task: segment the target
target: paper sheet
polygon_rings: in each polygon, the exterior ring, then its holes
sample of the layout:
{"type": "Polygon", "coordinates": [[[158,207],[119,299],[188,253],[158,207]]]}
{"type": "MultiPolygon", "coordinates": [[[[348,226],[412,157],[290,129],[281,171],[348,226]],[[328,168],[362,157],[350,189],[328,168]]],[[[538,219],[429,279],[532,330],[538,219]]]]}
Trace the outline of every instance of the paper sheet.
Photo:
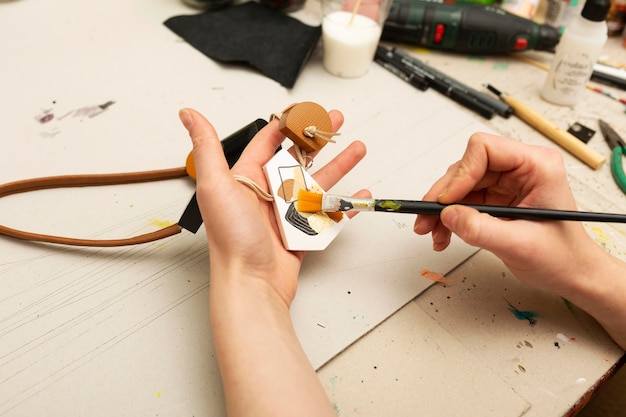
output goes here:
{"type": "MultiPolygon", "coordinates": [[[[189,11],[180,2],[112,1],[97,4],[70,0],[0,3],[0,55],[3,61],[0,94],[2,98],[0,182],[50,175],[135,171],[182,166],[191,144],[177,117],[177,109],[190,105],[205,114],[224,137],[251,121],[299,101],[315,101],[328,109],[342,109],[346,120],[338,144],[328,145],[315,162],[314,170],[354,139],[364,140],[369,150],[365,161],[334,188],[339,193],[350,193],[365,187],[385,198],[419,198],[461,153],[471,132],[486,129],[474,116],[433,92],[419,92],[373,63],[368,76],[353,80],[339,79],[323,72],[319,50],[311,59],[292,91],[244,67],[217,64],[194,50],[161,24],[167,17],[189,11]],[[98,106],[114,100],[105,110],[98,106]],[[43,123],[41,115],[54,115],[43,123]]],[[[204,234],[193,235],[185,233],[164,241],[133,248],[105,249],[64,248],[0,238],[0,416],[70,415],[224,415],[222,393],[212,345],[208,316],[208,258],[204,234]]],[[[475,250],[456,241],[445,253],[433,253],[430,239],[412,233],[413,215],[363,214],[352,220],[327,250],[306,257],[292,314],[299,338],[316,369],[430,285],[419,273],[423,267],[445,274],[475,250]]],[[[183,179],[137,186],[41,191],[0,200],[0,223],[35,232],[82,237],[124,237],[151,230],[177,220],[193,192],[193,183],[183,179]]]]}

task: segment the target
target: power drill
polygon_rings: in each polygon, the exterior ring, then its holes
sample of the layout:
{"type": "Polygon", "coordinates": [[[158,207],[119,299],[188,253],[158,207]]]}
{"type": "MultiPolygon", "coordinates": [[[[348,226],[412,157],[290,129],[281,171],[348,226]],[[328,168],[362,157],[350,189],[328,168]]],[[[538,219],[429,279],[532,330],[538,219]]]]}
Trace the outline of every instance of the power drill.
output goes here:
{"type": "Polygon", "coordinates": [[[559,31],[550,25],[540,25],[532,21],[510,13],[498,7],[476,3],[447,4],[421,0],[393,0],[389,16],[385,23],[382,36],[384,40],[413,44],[429,48],[461,53],[480,54],[497,54],[529,50],[552,51],[560,39],[559,31]]]}

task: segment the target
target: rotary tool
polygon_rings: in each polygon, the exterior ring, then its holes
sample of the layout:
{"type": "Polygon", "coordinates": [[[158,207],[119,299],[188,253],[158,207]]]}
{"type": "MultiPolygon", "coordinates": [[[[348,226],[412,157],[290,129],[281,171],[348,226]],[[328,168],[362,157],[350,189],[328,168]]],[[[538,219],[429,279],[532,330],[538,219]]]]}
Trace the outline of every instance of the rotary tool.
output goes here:
{"type": "Polygon", "coordinates": [[[552,51],[559,41],[560,37],[558,29],[548,25],[541,25],[532,21],[510,13],[498,7],[476,3],[459,3],[451,4],[420,0],[393,0],[388,19],[386,20],[382,36],[384,40],[413,44],[429,48],[461,53],[482,54],[499,54],[529,50],[552,51]]]}

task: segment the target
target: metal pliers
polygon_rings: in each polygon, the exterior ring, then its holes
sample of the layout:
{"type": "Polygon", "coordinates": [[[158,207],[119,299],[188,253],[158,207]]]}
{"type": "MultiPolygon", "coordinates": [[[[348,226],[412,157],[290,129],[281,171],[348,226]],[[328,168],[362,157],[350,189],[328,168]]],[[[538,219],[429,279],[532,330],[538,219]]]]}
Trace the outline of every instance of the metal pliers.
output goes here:
{"type": "Polygon", "coordinates": [[[619,135],[612,127],[602,120],[599,120],[599,125],[602,133],[606,141],[612,150],[612,154],[610,166],[614,180],[623,192],[626,193],[626,174],[624,173],[624,169],[622,161],[624,156],[626,156],[626,144],[619,135]]]}

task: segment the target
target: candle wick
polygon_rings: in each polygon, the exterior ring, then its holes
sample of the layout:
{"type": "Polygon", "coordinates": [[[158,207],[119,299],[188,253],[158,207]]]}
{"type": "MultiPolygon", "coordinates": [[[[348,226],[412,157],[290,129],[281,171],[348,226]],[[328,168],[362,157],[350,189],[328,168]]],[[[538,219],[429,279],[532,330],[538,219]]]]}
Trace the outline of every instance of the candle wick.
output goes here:
{"type": "Polygon", "coordinates": [[[361,2],[361,0],[356,0],[356,2],[353,8],[351,17],[349,21],[348,26],[349,27],[351,26],[360,6],[361,2]]]}

